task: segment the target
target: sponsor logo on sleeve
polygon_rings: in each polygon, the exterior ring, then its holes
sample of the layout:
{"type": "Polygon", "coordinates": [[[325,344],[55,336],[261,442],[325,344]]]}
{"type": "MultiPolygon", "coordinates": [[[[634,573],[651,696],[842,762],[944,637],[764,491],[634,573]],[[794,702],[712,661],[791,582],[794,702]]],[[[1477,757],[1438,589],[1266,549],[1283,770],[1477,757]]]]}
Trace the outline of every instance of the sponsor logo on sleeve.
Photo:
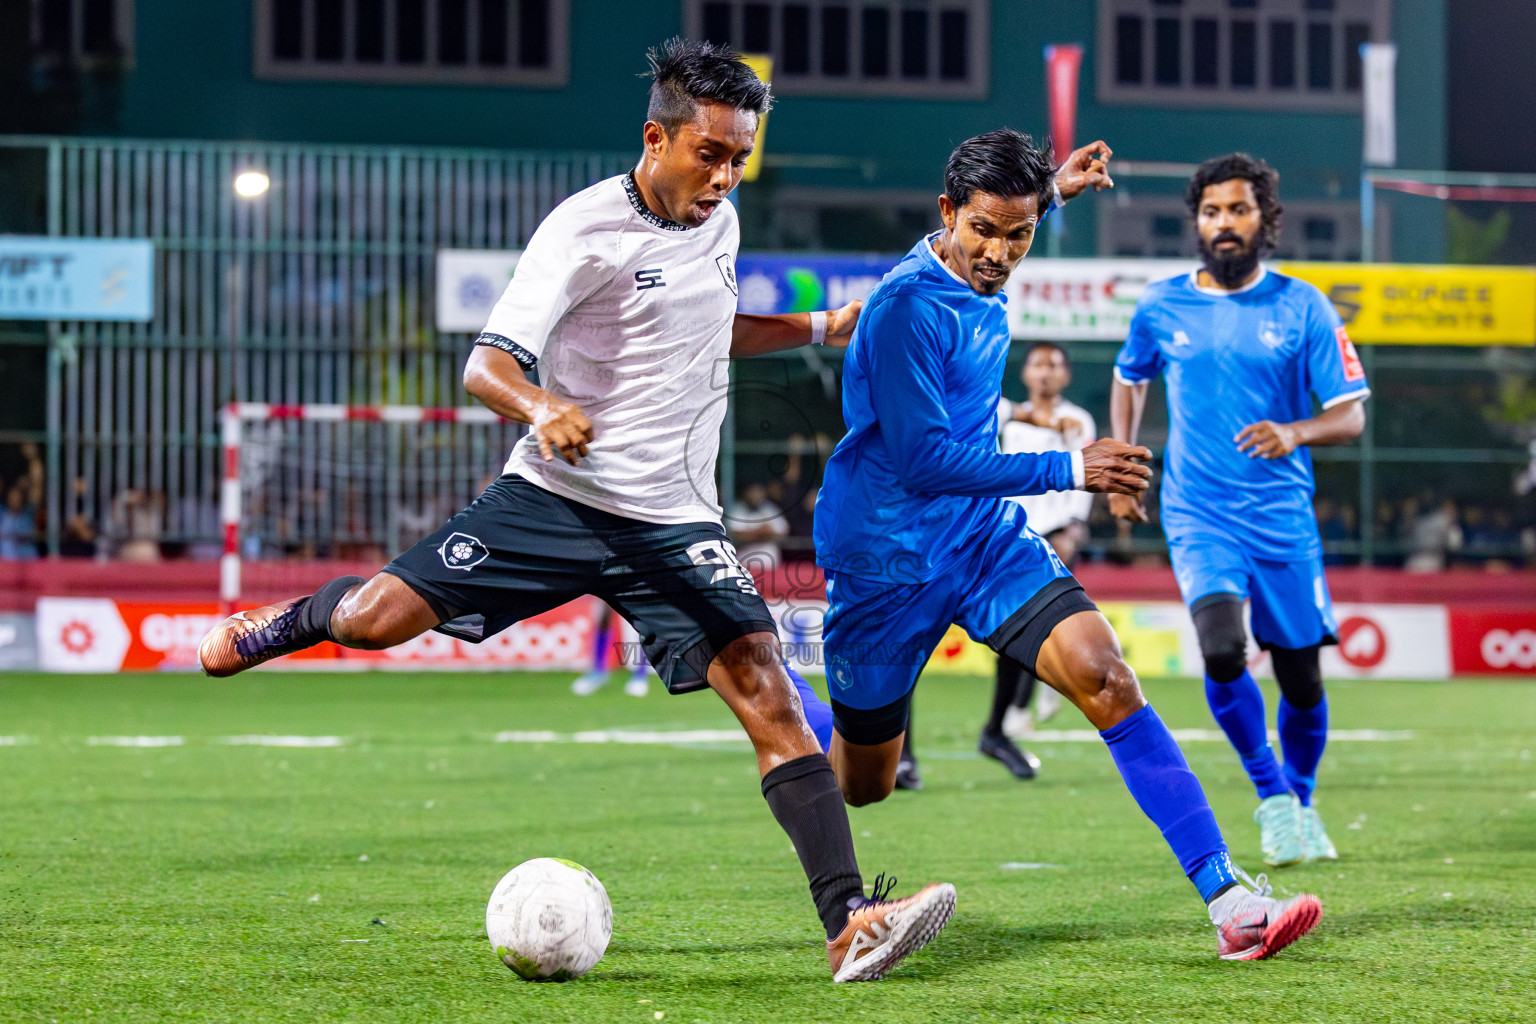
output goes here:
{"type": "Polygon", "coordinates": [[[725,283],[733,295],[739,295],[735,270],[731,254],[723,252],[715,261],[725,283]]]}
{"type": "Polygon", "coordinates": [[[1334,331],[1339,348],[1346,381],[1354,382],[1363,380],[1365,376],[1363,366],[1355,347],[1348,335],[1345,327],[1341,326],[1334,331]]]}

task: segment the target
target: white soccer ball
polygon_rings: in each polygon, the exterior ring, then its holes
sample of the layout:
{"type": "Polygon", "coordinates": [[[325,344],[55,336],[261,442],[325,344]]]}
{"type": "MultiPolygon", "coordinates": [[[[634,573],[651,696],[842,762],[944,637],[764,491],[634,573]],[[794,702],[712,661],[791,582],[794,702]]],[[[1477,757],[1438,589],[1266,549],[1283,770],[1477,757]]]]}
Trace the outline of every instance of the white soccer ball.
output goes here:
{"type": "Polygon", "coordinates": [[[602,883],[583,866],[564,859],[538,858],[527,861],[507,873],[494,888],[486,910],[486,929],[490,944],[506,966],[527,981],[564,981],[582,976],[602,958],[612,934],[612,907],[602,883]]]}

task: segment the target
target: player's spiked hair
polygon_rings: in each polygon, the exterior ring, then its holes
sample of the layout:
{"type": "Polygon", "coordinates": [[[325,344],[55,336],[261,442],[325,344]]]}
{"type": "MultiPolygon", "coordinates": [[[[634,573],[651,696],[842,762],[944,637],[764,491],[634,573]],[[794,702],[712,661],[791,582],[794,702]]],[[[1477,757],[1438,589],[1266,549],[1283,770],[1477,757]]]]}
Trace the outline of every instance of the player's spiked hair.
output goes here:
{"type": "Polygon", "coordinates": [[[1260,237],[1261,249],[1267,253],[1277,246],[1284,208],[1279,203],[1279,173],[1264,161],[1241,152],[1237,152],[1210,159],[1201,164],[1189,181],[1186,198],[1191,217],[1196,219],[1204,191],[1207,187],[1235,179],[1244,179],[1251,183],[1260,209],[1261,223],[1260,237]]]}
{"type": "Polygon", "coordinates": [[[945,192],[956,209],[963,206],[978,192],[1009,198],[1033,195],[1037,197],[1039,210],[1043,211],[1052,194],[1054,169],[1049,144],[1038,149],[1029,135],[1005,127],[964,141],[952,152],[945,169],[945,192]]]}
{"type": "Polygon", "coordinates": [[[652,80],[647,118],[661,125],[669,136],[696,116],[700,101],[726,103],[740,110],[750,110],[761,116],[771,109],[774,100],[769,87],[741,59],[739,54],[728,46],[674,37],[658,47],[651,48],[647,55],[651,69],[648,75],[652,80]]]}

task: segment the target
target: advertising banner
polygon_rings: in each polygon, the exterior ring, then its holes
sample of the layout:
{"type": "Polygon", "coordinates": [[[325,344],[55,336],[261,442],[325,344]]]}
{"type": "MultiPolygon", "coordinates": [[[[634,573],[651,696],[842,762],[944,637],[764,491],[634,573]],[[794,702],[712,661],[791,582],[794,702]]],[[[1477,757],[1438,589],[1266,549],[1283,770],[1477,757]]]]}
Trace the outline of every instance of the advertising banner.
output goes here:
{"type": "Polygon", "coordinates": [[[154,245],[149,240],[72,238],[0,235],[0,319],[116,321],[148,321],[154,317],[154,245]]]}
{"type": "Polygon", "coordinates": [[[1451,614],[1452,656],[1454,671],[1459,674],[1536,675],[1536,609],[1508,609],[1504,610],[1453,610],[1451,614]]]}
{"type": "Polygon", "coordinates": [[[1328,296],[1356,344],[1536,345],[1536,269],[1526,267],[1284,262],[1275,265],[1280,271],[1312,283],[1328,296]]]}
{"type": "Polygon", "coordinates": [[[492,309],[501,296],[512,276],[522,250],[462,250],[442,249],[437,252],[436,277],[436,327],[441,332],[478,334],[484,327],[492,309]]]}
{"type": "Polygon", "coordinates": [[[1075,43],[1045,46],[1047,100],[1051,142],[1056,162],[1061,163],[1073,149],[1078,101],[1078,85],[1083,48],[1075,43]]]}
{"type": "Polygon", "coordinates": [[[1117,342],[1124,341],[1139,298],[1150,283],[1193,271],[1197,267],[1193,261],[1173,260],[1025,259],[1011,274],[1005,286],[1011,335],[1018,340],[1097,340],[1117,342]]]}
{"type": "Polygon", "coordinates": [[[19,671],[35,670],[39,667],[35,630],[35,619],[32,614],[20,613],[0,613],[0,671],[11,670],[19,671]]]}

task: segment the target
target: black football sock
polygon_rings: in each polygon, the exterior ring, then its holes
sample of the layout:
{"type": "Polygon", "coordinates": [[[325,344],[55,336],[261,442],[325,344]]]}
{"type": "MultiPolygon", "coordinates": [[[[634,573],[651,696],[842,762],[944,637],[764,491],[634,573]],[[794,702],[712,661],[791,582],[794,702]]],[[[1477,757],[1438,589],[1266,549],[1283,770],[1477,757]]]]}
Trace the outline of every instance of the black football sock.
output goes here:
{"type": "Polygon", "coordinates": [[[330,619],[337,606],[352,589],[366,582],[364,577],[353,575],[334,579],[321,586],[314,594],[300,602],[297,609],[297,618],[291,641],[297,647],[308,647],[333,638],[330,632],[330,619]]]}
{"type": "Polygon", "coordinates": [[[999,654],[997,663],[995,687],[990,715],[984,727],[984,733],[993,736],[1002,735],[1002,726],[1004,717],[1009,707],[1014,706],[1021,687],[1028,674],[1021,663],[1006,655],[999,654]]]}
{"type": "Polygon", "coordinates": [[[863,895],[862,879],[857,864],[846,808],[833,771],[825,755],[817,752],[776,766],[762,777],[762,791],[774,816],[789,837],[802,863],[815,904],[829,940],[836,938],[846,925],[851,903],[863,895]]]}

